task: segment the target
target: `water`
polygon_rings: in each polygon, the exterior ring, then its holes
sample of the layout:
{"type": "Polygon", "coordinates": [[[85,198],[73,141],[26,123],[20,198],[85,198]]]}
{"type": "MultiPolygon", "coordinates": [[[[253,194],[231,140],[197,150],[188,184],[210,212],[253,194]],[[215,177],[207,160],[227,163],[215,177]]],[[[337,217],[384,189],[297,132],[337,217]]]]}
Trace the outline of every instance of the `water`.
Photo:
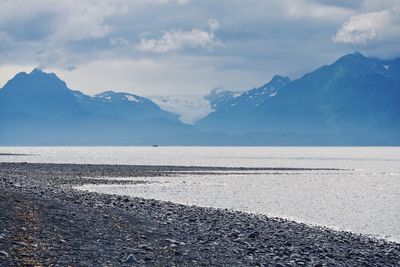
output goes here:
{"type": "MultiPolygon", "coordinates": [[[[62,147],[51,148],[45,147],[24,147],[18,148],[2,147],[0,153],[10,153],[33,154],[24,156],[0,156],[0,161],[11,161],[67,163],[124,164],[206,166],[260,167],[274,167],[339,168],[344,170],[334,171],[295,171],[236,173],[227,172],[223,175],[199,175],[178,174],[173,177],[163,177],[145,178],[151,183],[132,185],[84,185],[81,189],[106,193],[128,195],[170,201],[183,204],[227,208],[285,218],[305,223],[326,226],[334,229],[345,230],[400,242],[400,148],[352,148],[324,147],[320,148],[302,147],[174,147],[116,147],[112,148],[62,147]]],[[[143,178],[129,178],[133,180],[146,180],[143,178]]]]}
{"type": "Polygon", "coordinates": [[[375,147],[370,148],[360,147],[271,147],[0,147],[0,162],[18,162],[51,163],[108,164],[153,165],[207,166],[238,167],[315,167],[354,168],[398,172],[400,168],[400,147],[387,147],[383,148],[375,147]],[[32,154],[24,156],[1,156],[8,153],[23,154],[32,154]]]}

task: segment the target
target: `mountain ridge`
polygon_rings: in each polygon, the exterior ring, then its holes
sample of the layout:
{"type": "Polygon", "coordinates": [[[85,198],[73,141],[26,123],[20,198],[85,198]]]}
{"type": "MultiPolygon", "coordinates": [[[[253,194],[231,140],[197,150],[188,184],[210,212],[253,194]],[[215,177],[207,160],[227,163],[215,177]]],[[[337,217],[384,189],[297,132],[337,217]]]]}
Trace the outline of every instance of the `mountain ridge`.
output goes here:
{"type": "Polygon", "coordinates": [[[31,73],[22,72],[18,73],[10,80],[5,85],[0,91],[0,101],[1,105],[0,112],[21,112],[30,113],[36,115],[57,117],[66,115],[67,113],[84,112],[100,113],[104,115],[117,115],[129,119],[135,119],[139,120],[158,117],[164,117],[172,120],[176,120],[177,116],[171,113],[161,110],[154,102],[149,99],[128,93],[122,93],[111,91],[107,91],[91,96],[85,94],[77,90],[71,90],[55,73],[46,73],[36,67],[31,73]],[[7,101],[1,101],[1,100],[7,97],[7,101]],[[32,109],[29,105],[33,105],[32,109]],[[152,112],[151,116],[148,115],[152,112]]]}
{"type": "Polygon", "coordinates": [[[164,111],[150,99],[127,93],[119,93],[108,91],[92,96],[87,95],[77,90],[72,90],[68,88],[66,83],[60,79],[53,73],[47,73],[35,68],[31,73],[21,72],[15,75],[0,91],[0,144],[29,145],[60,145],[91,144],[95,145],[110,144],[120,145],[135,144],[150,144],[154,142],[169,142],[168,138],[163,137],[164,133],[155,129],[160,128],[168,129],[171,139],[178,140],[180,135],[194,132],[191,127],[180,123],[176,114],[164,111]]]}
{"type": "Polygon", "coordinates": [[[226,90],[214,90],[206,97],[214,111],[191,125],[181,123],[177,115],[163,110],[150,99],[130,93],[107,91],[91,96],[85,94],[77,90],[71,90],[55,73],[46,73],[38,68],[29,73],[21,72],[17,74],[0,89],[0,145],[149,145],[154,144],[177,145],[400,145],[400,59],[384,60],[366,57],[358,52],[341,57],[329,65],[325,65],[294,80],[277,75],[264,85],[239,93],[226,90]]]}
{"type": "MultiPolygon", "coordinates": [[[[379,143],[379,134],[391,136],[391,140],[398,143],[400,137],[395,137],[399,133],[400,95],[400,67],[400,59],[384,60],[364,57],[360,52],[341,57],[331,64],[323,66],[285,85],[276,96],[262,103],[253,102],[252,105],[244,105],[227,109],[219,109],[197,122],[197,126],[204,131],[209,131],[236,134],[246,134],[259,132],[270,133],[317,134],[342,134],[344,138],[352,136],[353,140],[359,137],[370,141],[379,143]],[[368,138],[366,132],[377,135],[373,138],[368,138]]],[[[242,95],[249,94],[252,90],[243,93],[242,95]]]]}

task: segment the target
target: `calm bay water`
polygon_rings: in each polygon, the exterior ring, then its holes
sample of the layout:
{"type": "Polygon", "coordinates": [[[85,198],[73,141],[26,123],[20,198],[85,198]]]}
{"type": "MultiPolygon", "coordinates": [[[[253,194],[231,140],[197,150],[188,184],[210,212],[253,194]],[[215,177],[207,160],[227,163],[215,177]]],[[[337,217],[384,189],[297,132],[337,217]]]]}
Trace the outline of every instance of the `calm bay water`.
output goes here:
{"type": "MultiPolygon", "coordinates": [[[[5,162],[87,163],[100,164],[211,166],[256,167],[273,167],[338,168],[343,170],[333,171],[282,171],[251,173],[225,173],[225,175],[177,175],[173,177],[161,177],[147,178],[155,183],[135,185],[84,185],[81,189],[113,194],[119,194],[170,201],[183,204],[232,209],[291,219],[296,221],[325,226],[341,230],[346,230],[400,242],[400,147],[384,148],[324,147],[320,148],[308,147],[16,147],[0,147],[0,154],[30,154],[25,156],[1,155],[0,161],[5,162]]],[[[144,178],[131,178],[135,180],[144,180],[144,178]]]]}

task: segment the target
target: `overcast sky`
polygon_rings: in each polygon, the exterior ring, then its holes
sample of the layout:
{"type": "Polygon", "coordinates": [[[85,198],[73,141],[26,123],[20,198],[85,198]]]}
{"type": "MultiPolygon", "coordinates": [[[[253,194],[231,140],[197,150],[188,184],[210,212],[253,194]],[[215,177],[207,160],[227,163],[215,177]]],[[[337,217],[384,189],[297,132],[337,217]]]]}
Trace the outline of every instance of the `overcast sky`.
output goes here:
{"type": "Polygon", "coordinates": [[[249,0],[82,0],[78,1],[56,0],[0,0],[0,82],[1,86],[18,71],[30,71],[35,67],[54,72],[68,83],[70,88],[93,94],[106,90],[124,91],[144,95],[205,94],[214,88],[241,90],[259,86],[266,82],[276,73],[295,78],[324,64],[328,64],[344,54],[359,51],[368,56],[391,58],[400,56],[400,0],[249,0]]]}

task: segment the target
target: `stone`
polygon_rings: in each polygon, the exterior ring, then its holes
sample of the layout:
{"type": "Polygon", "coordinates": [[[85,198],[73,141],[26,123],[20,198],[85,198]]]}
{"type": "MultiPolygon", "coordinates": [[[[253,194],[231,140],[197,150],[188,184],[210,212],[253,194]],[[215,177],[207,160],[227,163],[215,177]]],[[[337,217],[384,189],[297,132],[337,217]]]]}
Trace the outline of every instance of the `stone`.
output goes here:
{"type": "Polygon", "coordinates": [[[131,264],[135,263],[139,263],[139,262],[135,257],[133,254],[132,254],[128,255],[128,256],[125,261],[126,263],[131,264]]]}
{"type": "Polygon", "coordinates": [[[9,254],[8,253],[4,251],[0,251],[0,257],[7,258],[9,257],[9,254]]]}
{"type": "Polygon", "coordinates": [[[259,236],[259,233],[256,231],[251,233],[248,235],[248,239],[249,238],[253,239],[259,236]]]}

